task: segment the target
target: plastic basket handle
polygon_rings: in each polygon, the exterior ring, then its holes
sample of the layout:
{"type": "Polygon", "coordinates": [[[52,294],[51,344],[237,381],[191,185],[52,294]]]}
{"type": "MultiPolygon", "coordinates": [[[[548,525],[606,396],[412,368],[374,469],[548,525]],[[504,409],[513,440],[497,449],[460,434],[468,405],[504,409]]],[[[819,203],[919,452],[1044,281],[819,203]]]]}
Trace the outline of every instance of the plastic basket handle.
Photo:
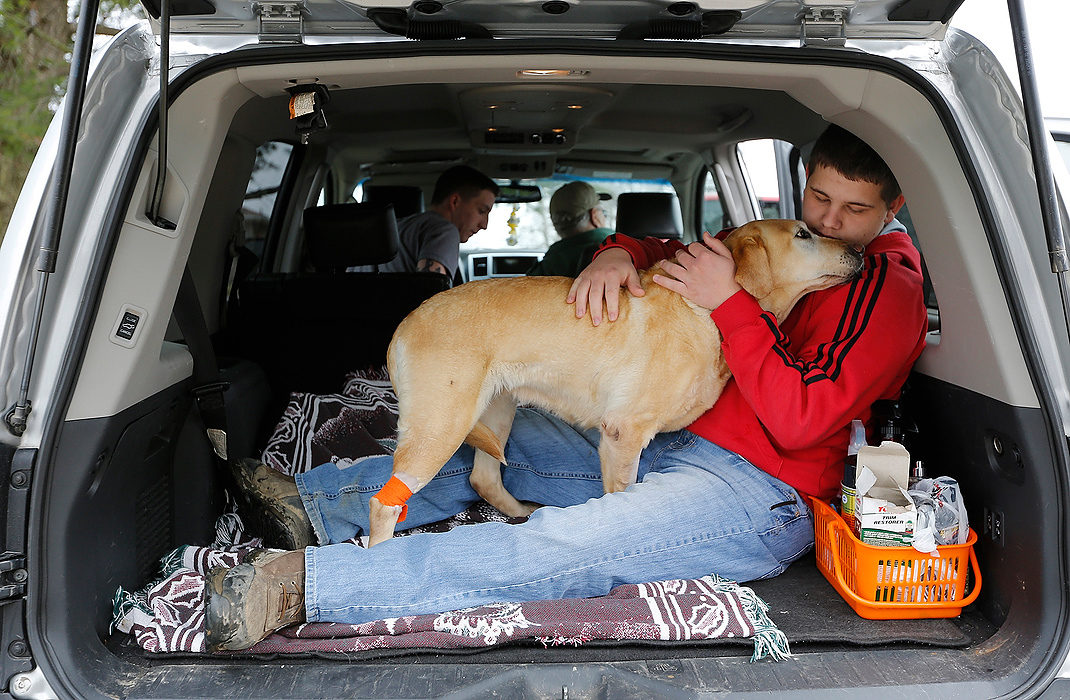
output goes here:
{"type": "MultiPolygon", "coordinates": [[[[847,529],[846,524],[834,518],[829,520],[826,526],[832,558],[832,567],[841,588],[842,593],[859,603],[868,607],[883,607],[873,601],[869,601],[859,596],[852,590],[843,577],[838,556],[838,549],[835,529],[845,530],[847,535],[853,536],[847,529]]],[[[981,575],[973,546],[969,547],[969,560],[975,579],[973,589],[968,596],[959,601],[942,601],[926,603],[922,602],[910,603],[908,607],[917,608],[949,608],[948,603],[964,607],[974,602],[978,596],[981,588],[981,575]]]]}

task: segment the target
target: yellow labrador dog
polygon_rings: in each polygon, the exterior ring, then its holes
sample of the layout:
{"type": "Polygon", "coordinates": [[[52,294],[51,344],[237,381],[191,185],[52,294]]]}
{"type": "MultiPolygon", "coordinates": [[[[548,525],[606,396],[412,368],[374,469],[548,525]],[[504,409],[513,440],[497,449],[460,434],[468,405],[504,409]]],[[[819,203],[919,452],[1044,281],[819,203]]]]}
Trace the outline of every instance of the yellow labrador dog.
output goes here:
{"type": "MultiPolygon", "coordinates": [[[[478,494],[502,512],[512,516],[529,515],[535,506],[517,501],[502,485],[500,463],[505,463],[503,449],[518,404],[538,406],[583,429],[600,428],[599,455],[605,492],[621,491],[635,481],[640,453],[656,433],[684,428],[714,404],[730,375],[720,347],[721,337],[707,310],[652,282],[653,269],[641,273],[644,297],[634,297],[622,290],[618,320],[595,327],[588,318],[577,319],[565,299],[573,280],[561,277],[506,278],[468,283],[428,299],[399,325],[388,351],[388,370],[399,400],[398,444],[394,455],[393,478],[370,502],[370,545],[390,539],[409,496],[427,484],[464,441],[477,448],[471,483],[478,494]]],[[[862,269],[861,255],[844,242],[811,234],[802,221],[762,220],[741,226],[724,239],[737,264],[737,281],[781,322],[804,294],[852,279],[862,269]]]]}

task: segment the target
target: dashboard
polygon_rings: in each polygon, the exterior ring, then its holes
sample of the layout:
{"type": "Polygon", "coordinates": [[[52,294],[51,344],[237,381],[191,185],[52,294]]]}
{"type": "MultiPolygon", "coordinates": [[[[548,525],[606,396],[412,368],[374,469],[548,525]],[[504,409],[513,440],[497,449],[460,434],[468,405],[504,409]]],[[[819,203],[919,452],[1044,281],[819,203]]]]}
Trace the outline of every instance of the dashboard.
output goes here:
{"type": "Polygon", "coordinates": [[[543,251],[508,250],[510,251],[485,251],[462,253],[462,262],[461,267],[465,281],[469,281],[499,277],[524,276],[543,256],[543,251]]]}

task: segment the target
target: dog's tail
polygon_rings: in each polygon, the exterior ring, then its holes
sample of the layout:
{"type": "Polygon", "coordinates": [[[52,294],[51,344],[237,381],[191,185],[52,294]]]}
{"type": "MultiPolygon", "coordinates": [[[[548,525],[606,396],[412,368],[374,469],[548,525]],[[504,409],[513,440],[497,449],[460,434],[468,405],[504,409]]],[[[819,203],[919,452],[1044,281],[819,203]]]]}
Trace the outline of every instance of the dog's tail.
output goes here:
{"type": "Polygon", "coordinates": [[[477,421],[475,425],[466,438],[464,442],[471,446],[484,452],[501,463],[506,465],[506,461],[501,443],[497,435],[492,430],[482,423],[477,421]]]}

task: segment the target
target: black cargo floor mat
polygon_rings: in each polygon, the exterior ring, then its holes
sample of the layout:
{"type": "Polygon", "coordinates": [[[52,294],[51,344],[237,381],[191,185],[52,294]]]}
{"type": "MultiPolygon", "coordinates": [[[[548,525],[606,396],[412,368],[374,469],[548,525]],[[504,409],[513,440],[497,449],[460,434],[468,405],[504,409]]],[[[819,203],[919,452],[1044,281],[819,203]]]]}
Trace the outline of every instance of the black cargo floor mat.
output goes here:
{"type": "MultiPolygon", "coordinates": [[[[883,645],[961,648],[984,639],[995,631],[977,611],[967,610],[958,619],[870,620],[861,618],[840,597],[818,570],[813,555],[806,555],[777,578],[748,584],[769,607],[768,616],[786,635],[793,652],[812,644],[821,647],[830,645],[868,647],[883,645]]],[[[350,661],[374,662],[406,657],[413,661],[453,658],[478,654],[484,663],[577,661],[581,659],[599,661],[720,655],[750,655],[749,640],[722,639],[683,642],[644,640],[615,641],[597,640],[576,647],[550,646],[534,643],[505,644],[496,647],[453,650],[419,648],[399,649],[372,649],[365,652],[344,654],[316,653],[295,655],[304,658],[340,658],[350,661]]],[[[224,663],[234,662],[237,658],[193,653],[156,654],[143,652],[128,635],[116,635],[109,645],[114,652],[156,659],[185,658],[215,659],[224,663]]],[[[250,655],[245,659],[296,658],[288,655],[250,655]]]]}
{"type": "Polygon", "coordinates": [[[769,606],[768,616],[787,636],[790,643],[827,643],[834,642],[859,645],[873,645],[900,642],[949,647],[965,646],[976,640],[952,619],[868,620],[860,617],[839,595],[817,568],[814,556],[810,554],[795,563],[783,574],[773,579],[752,582],[748,584],[769,606]]]}

